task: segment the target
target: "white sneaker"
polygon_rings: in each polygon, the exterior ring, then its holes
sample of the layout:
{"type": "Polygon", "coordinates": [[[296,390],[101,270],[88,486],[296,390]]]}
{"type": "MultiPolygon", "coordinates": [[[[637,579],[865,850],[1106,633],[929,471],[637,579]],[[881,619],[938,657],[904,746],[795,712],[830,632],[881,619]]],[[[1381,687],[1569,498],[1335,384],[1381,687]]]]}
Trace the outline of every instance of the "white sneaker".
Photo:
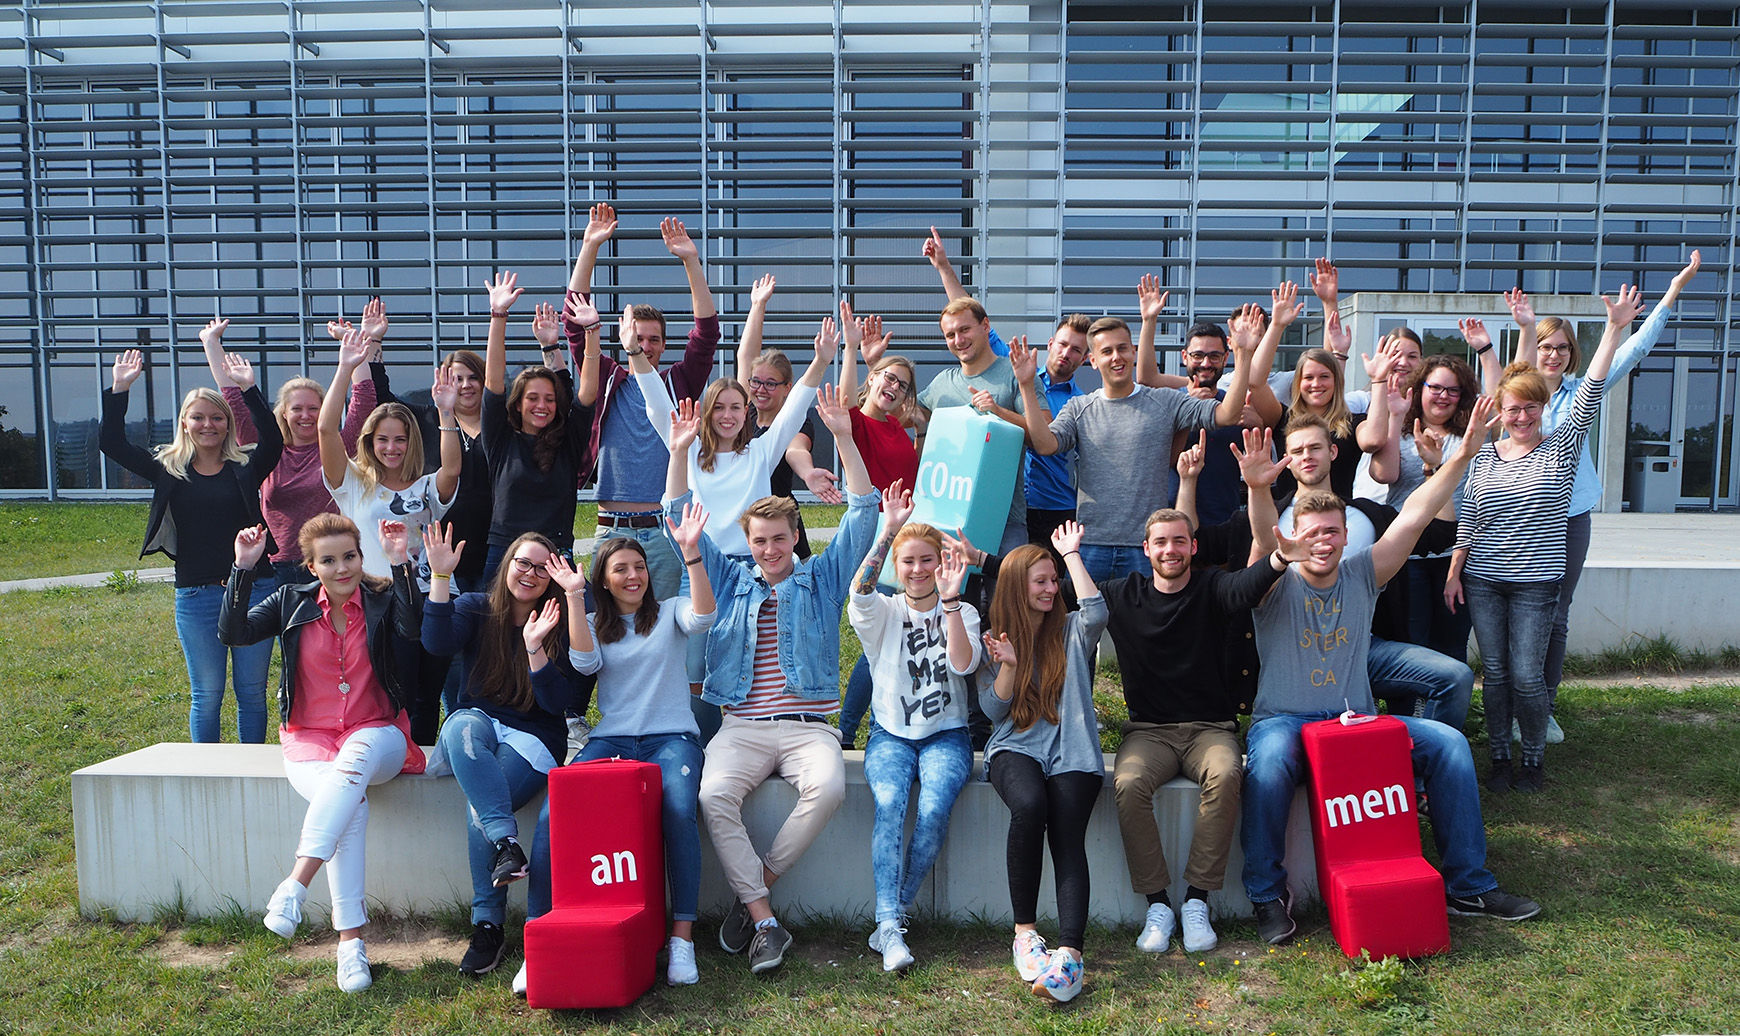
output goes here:
{"type": "Polygon", "coordinates": [[[1137,948],[1145,952],[1158,954],[1167,953],[1176,925],[1175,913],[1169,905],[1164,903],[1155,903],[1148,906],[1143,930],[1139,933],[1136,943],[1137,948]]]}
{"type": "Polygon", "coordinates": [[[881,922],[868,940],[868,944],[871,949],[882,954],[884,972],[902,972],[914,963],[914,958],[903,938],[904,930],[895,919],[881,922]]]}
{"type": "Polygon", "coordinates": [[[364,942],[359,938],[340,941],[337,948],[337,984],[339,989],[348,993],[360,992],[372,986],[372,976],[364,942]]]}
{"type": "Polygon", "coordinates": [[[523,962],[513,979],[511,985],[511,991],[516,995],[523,996],[527,995],[527,964],[523,962]]]}
{"type": "MultiPolygon", "coordinates": [[[[1564,742],[1565,736],[1562,728],[1553,715],[1549,714],[1547,722],[1547,728],[1544,740],[1544,744],[1560,744],[1564,742]]],[[[1512,728],[1512,741],[1517,743],[1521,741],[1520,723],[1513,719],[1512,728]]]]}
{"type": "Polygon", "coordinates": [[[668,941],[667,983],[671,986],[697,984],[699,979],[694,942],[673,936],[668,941]]]}
{"type": "Polygon", "coordinates": [[[307,887],[293,878],[286,878],[277,888],[269,900],[262,923],[273,933],[285,938],[293,938],[302,919],[302,907],[308,892],[307,887]]]}
{"type": "Polygon", "coordinates": [[[1215,948],[1218,943],[1218,937],[1211,925],[1208,904],[1201,899],[1186,899],[1180,910],[1182,922],[1182,945],[1185,953],[1203,953],[1215,948]]]}

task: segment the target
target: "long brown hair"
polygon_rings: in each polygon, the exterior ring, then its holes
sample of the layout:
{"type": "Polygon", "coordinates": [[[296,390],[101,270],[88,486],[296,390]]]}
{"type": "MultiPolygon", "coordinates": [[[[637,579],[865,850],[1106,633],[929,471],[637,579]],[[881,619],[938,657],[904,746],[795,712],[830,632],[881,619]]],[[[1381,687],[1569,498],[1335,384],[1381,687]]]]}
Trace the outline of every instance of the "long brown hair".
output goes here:
{"type": "Polygon", "coordinates": [[[1016,649],[1015,683],[1010,714],[1017,730],[1025,730],[1040,720],[1055,724],[1059,721],[1057,708],[1066,669],[1065,616],[1061,592],[1049,613],[1039,613],[1028,605],[1028,586],[1031,569],[1040,562],[1056,566],[1046,549],[1029,543],[1013,549],[1000,563],[996,589],[990,608],[990,630],[993,636],[1007,635],[1016,649]]]}
{"type": "Polygon", "coordinates": [[[1336,438],[1346,439],[1353,431],[1352,417],[1345,400],[1345,379],[1341,364],[1334,354],[1324,348],[1311,348],[1302,353],[1296,365],[1291,394],[1291,410],[1311,406],[1301,400],[1301,383],[1305,362],[1312,362],[1324,367],[1333,375],[1332,397],[1329,404],[1318,416],[1323,417],[1336,438]]]}
{"type": "Polygon", "coordinates": [[[1433,370],[1446,369],[1453,374],[1460,392],[1456,407],[1446,427],[1457,436],[1465,434],[1470,414],[1479,393],[1479,385],[1472,369],[1465,360],[1449,354],[1435,354],[1428,357],[1408,378],[1404,390],[1411,395],[1412,400],[1404,422],[1404,434],[1411,434],[1416,421],[1424,425],[1423,405],[1425,392],[1425,380],[1433,370]]]}
{"type": "Polygon", "coordinates": [[[394,477],[401,481],[413,481],[422,475],[424,462],[424,454],[419,425],[409,408],[397,401],[379,404],[365,421],[361,429],[354,463],[357,473],[361,476],[365,492],[370,492],[389,477],[394,477]],[[407,440],[405,451],[397,471],[388,470],[375,452],[373,438],[383,422],[390,419],[399,421],[405,429],[407,440]]]}
{"type": "MultiPolygon", "coordinates": [[[[488,589],[489,610],[479,634],[477,673],[470,690],[474,697],[490,700],[517,711],[529,711],[535,702],[521,628],[512,622],[513,597],[508,585],[513,573],[513,560],[520,546],[532,542],[555,554],[558,547],[550,540],[538,532],[526,532],[509,545],[488,589]]],[[[552,578],[532,608],[541,610],[550,599],[559,600],[564,611],[563,620],[545,637],[543,648],[551,661],[566,657],[566,602],[561,587],[552,578]]]]}
{"type": "MultiPolygon", "coordinates": [[[[646,558],[645,548],[638,542],[626,537],[612,537],[599,544],[595,553],[589,580],[594,589],[594,636],[600,644],[614,643],[626,635],[626,624],[613,596],[606,587],[605,578],[609,562],[615,553],[628,550],[638,553],[644,562],[646,558]]],[[[649,571],[645,592],[635,615],[634,629],[637,634],[644,637],[651,633],[657,623],[660,604],[652,590],[649,571]]]]}
{"type": "Polygon", "coordinates": [[[546,473],[550,471],[565,441],[568,403],[561,398],[563,383],[552,368],[535,364],[524,369],[514,379],[506,402],[509,424],[518,432],[535,435],[533,458],[539,470],[546,473]],[[531,381],[546,380],[557,399],[555,413],[550,423],[538,433],[527,433],[522,424],[521,403],[531,381]]]}
{"type": "Polygon", "coordinates": [[[756,425],[750,409],[750,397],[743,384],[734,378],[722,377],[711,383],[705,391],[697,408],[700,419],[698,465],[702,471],[713,472],[717,455],[723,453],[740,453],[755,437],[756,425]],[[713,428],[711,415],[721,395],[728,390],[738,393],[744,404],[745,420],[731,441],[723,442],[713,428]]]}
{"type": "MultiPolygon", "coordinates": [[[[319,539],[334,536],[349,536],[354,540],[360,558],[362,550],[360,529],[353,520],[338,513],[323,512],[307,520],[301,527],[298,534],[298,544],[305,567],[313,574],[315,561],[314,542],[319,539]]],[[[365,574],[360,577],[360,584],[365,590],[380,592],[389,589],[393,583],[387,578],[365,574]]]]}

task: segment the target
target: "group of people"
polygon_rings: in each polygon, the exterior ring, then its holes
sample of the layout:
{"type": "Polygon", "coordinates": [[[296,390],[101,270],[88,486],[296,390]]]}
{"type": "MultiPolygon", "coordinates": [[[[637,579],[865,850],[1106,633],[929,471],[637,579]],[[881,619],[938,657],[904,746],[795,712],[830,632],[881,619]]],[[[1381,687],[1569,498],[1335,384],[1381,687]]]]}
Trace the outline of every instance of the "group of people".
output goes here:
{"type": "Polygon", "coordinates": [[[905,929],[976,760],[1011,813],[1006,853],[1016,971],[1035,994],[1066,1002],[1081,990],[1089,891],[1085,831],[1106,774],[1091,686],[1102,632],[1114,643],[1130,716],[1113,767],[1113,791],[1133,887],[1149,904],[1138,947],[1199,953],[1216,945],[1207,894],[1222,887],[1234,830],[1242,832],[1245,888],[1269,943],[1293,935],[1282,845],[1307,722],[1386,703],[1408,726],[1453,914],[1532,918],[1540,906],[1501,889],[1487,866],[1478,777],[1463,727],[1474,680],[1465,660],[1471,619],[1484,666],[1491,791],[1539,791],[1568,609],[1599,488],[1584,442],[1606,386],[1648,352],[1698,255],[1635,335],[1642,296],[1628,286],[1609,302],[1606,334],[1581,376],[1575,331],[1507,294],[1521,339],[1508,369],[1479,320],[1463,321],[1482,373],[1455,356],[1422,357],[1419,337],[1398,327],[1363,361],[1370,389],[1344,390],[1351,341],[1337,314],[1337,270],[1321,259],[1309,282],[1325,308],[1324,348],[1308,349],[1291,373],[1269,374],[1282,335],[1305,311],[1295,285],[1186,334],[1181,377],[1161,374],[1153,339],[1168,297],[1152,276],[1138,282],[1139,332],[1117,317],[1063,317],[1042,351],[998,332],[962,286],[934,228],[922,248],[949,295],[938,326],[956,362],[923,387],[875,315],[823,318],[804,371],[760,339],[775,279],[755,282],[732,377],[712,377],[721,325],[696,246],[677,219],[659,225],[690,286],[693,318],[679,361],[666,365],[667,318],[651,305],[626,304],[617,327],[623,361],[606,356],[591,274],[618,221],[603,203],[593,206],[565,298],[532,314],[541,360],[508,377],[507,321],[522,292],[512,272],[490,279],[487,354],[455,350],[435,372],[428,405],[399,400],[378,357],[390,324],[380,300],[330,326],[340,357],[331,385],[293,378],[269,409],[246,359],[222,349],[222,319],[201,334],[218,388],[188,392],[172,443],[150,452],[125,438],[128,388],[144,368],[136,350],[118,356],[103,411],[102,449],[155,487],[144,548],[175,559],[175,621],[189,669],[191,738],[217,741],[226,661],[233,665],[240,739],[263,742],[270,639],[283,643],[278,717],[287,775],[310,804],[292,869],[268,902],[265,926],[292,936],[313,875],[327,867],[343,990],[371,984],[361,931],[368,787],[403,772],[452,772],[467,799],[473,935],[460,970],[481,976],[504,959],[507,885],[530,878],[529,916],[550,910],[548,809],[525,846],[515,816],[584,738],[575,760],[620,757],[659,765],[671,912],[667,980],[694,984],[703,822],[734,897],[718,941],[759,973],[779,967],[792,942],[768,894],[822,832],[844,798],[844,755],[865,716],[876,926],[868,942],[890,972],[913,964],[905,929]],[[990,550],[910,518],[927,420],[948,406],[967,406],[1021,428],[1028,446],[999,542],[990,550]],[[1152,814],[1153,795],[1180,772],[1203,787],[1179,904],[1152,814]],[[756,850],[742,820],[744,798],[774,774],[795,787],[798,801],[765,851],[756,850]],[[793,492],[799,481],[820,499],[847,504],[834,538],[813,556],[793,492]],[[591,482],[600,504],[589,568],[573,558],[576,490],[591,482]],[[1054,946],[1035,927],[1047,844],[1059,908],[1054,946]],[[864,646],[841,708],[841,614],[864,646]],[[834,440],[841,475],[816,462],[813,412],[834,440]],[[1102,387],[1085,393],[1073,379],[1090,362],[1102,387]]]}

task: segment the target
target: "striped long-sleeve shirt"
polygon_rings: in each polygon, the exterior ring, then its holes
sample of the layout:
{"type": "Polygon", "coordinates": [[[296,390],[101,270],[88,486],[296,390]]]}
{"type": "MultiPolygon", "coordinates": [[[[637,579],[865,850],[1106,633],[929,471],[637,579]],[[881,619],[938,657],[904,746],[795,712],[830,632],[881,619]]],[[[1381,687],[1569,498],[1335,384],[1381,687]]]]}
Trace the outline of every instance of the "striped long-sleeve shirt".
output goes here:
{"type": "Polygon", "coordinates": [[[1531,452],[1511,460],[1502,459],[1494,442],[1483,446],[1467,473],[1456,548],[1470,550],[1463,573],[1494,581],[1533,582],[1562,578],[1565,568],[1565,515],[1583,446],[1599,408],[1606,379],[1585,378],[1578,387],[1569,418],[1531,452]]]}

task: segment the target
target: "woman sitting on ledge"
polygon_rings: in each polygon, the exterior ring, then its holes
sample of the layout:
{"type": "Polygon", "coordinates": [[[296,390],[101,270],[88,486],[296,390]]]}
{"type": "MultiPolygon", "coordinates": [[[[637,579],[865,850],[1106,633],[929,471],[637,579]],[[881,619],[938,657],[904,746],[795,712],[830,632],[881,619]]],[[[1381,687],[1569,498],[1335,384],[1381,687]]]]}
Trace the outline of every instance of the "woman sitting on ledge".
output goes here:
{"type": "Polygon", "coordinates": [[[254,571],[269,543],[263,525],[241,530],[235,537],[235,561],[219,612],[219,638],[225,645],[249,645],[280,636],[283,660],[279,693],[280,735],[286,778],[309,803],[292,871],[270,898],[263,924],[281,937],[292,938],[301,919],[307,886],[323,863],[328,863],[333,927],[338,930],[337,985],[346,992],[360,992],[373,982],[360,928],[368,921],[364,902],[367,789],[402,772],[422,773],[424,753],[411,741],[392,637],[414,642],[420,635],[420,600],[407,559],[407,528],[402,522],[380,521],[379,540],[393,571],[391,581],[364,575],[360,530],[349,518],[322,513],[304,523],[299,538],[302,555],[319,583],[282,586],[258,605],[245,609],[254,571]]]}

